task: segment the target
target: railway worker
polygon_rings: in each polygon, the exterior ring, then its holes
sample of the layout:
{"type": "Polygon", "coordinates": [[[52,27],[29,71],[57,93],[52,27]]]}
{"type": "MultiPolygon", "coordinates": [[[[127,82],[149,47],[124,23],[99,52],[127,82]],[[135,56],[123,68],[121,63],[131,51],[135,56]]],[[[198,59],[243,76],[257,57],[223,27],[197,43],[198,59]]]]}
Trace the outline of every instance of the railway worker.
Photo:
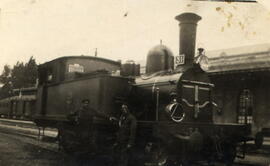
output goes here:
{"type": "Polygon", "coordinates": [[[98,111],[89,106],[90,104],[90,100],[88,99],[83,99],[82,102],[82,107],[80,109],[69,115],[68,114],[68,119],[74,121],[78,124],[92,124],[94,117],[98,117],[109,120],[110,121],[117,120],[117,118],[110,116],[109,116],[106,114],[98,111]]]}
{"type": "Polygon", "coordinates": [[[85,124],[83,123],[89,124],[93,124],[94,117],[99,117],[110,121],[117,120],[117,118],[110,116],[102,112],[96,110],[89,106],[90,104],[90,100],[88,99],[84,99],[83,101],[82,99],[82,104],[83,104],[82,108],[78,111],[78,117],[77,115],[78,121],[77,119],[78,123],[80,123],[85,124]]]}
{"type": "MultiPolygon", "coordinates": [[[[90,104],[90,100],[88,99],[83,99],[82,102],[82,107],[78,110],[72,114],[69,115],[68,119],[72,120],[73,121],[78,125],[79,125],[79,129],[77,134],[79,134],[82,139],[87,141],[89,141],[84,143],[90,146],[91,146],[94,151],[97,150],[96,143],[97,134],[98,134],[95,128],[95,124],[93,122],[95,117],[99,117],[110,121],[117,120],[115,117],[111,117],[108,115],[104,113],[100,112],[89,106],[90,104]]],[[[87,147],[86,145],[85,148],[87,147]]]]}
{"type": "Polygon", "coordinates": [[[132,115],[126,104],[123,104],[121,108],[121,115],[119,121],[119,129],[117,135],[116,143],[114,145],[114,149],[115,151],[114,156],[114,160],[115,166],[127,166],[135,141],[137,125],[137,121],[134,115],[132,115]]]}

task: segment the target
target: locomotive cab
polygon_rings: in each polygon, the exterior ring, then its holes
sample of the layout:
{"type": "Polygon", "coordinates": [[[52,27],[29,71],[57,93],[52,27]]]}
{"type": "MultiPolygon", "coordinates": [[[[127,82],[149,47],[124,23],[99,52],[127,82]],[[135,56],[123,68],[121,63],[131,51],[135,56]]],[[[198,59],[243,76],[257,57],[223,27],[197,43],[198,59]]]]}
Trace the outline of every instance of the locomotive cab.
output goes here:
{"type": "Polygon", "coordinates": [[[125,96],[125,94],[128,90],[129,79],[113,75],[113,73],[120,71],[121,63],[103,58],[87,56],[71,56],[67,57],[62,57],[40,65],[38,69],[38,78],[39,76],[37,95],[37,109],[34,116],[35,122],[42,126],[56,127],[56,123],[60,121],[67,121],[67,115],[77,111],[82,105],[82,100],[87,99],[91,101],[91,106],[94,109],[107,114],[114,113],[116,108],[115,103],[115,98],[125,96]],[[123,85],[121,87],[117,85],[123,85]]]}
{"type": "Polygon", "coordinates": [[[121,66],[120,62],[110,60],[97,57],[75,56],[69,57],[62,57],[46,63],[39,66],[39,82],[37,92],[37,108],[34,116],[34,120],[37,125],[41,127],[50,127],[58,129],[58,137],[60,146],[67,152],[73,152],[85,147],[85,150],[91,150],[94,154],[98,151],[106,151],[111,143],[115,128],[109,120],[109,116],[117,116],[119,113],[119,108],[120,104],[116,102],[117,99],[126,97],[130,88],[130,78],[117,76],[113,73],[119,73],[121,66]],[[86,107],[84,101],[88,101],[89,107],[86,107]],[[89,129],[89,125],[94,126],[89,129]],[[88,140],[92,140],[90,144],[88,140]],[[83,124],[90,124],[83,126],[83,124]]]}

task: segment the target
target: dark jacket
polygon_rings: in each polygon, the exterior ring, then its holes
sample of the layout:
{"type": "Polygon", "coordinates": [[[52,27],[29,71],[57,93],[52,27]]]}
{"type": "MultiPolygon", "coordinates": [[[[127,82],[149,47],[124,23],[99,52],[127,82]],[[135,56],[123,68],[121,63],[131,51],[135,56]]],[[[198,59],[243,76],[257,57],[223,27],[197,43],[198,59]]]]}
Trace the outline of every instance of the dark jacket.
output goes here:
{"type": "Polygon", "coordinates": [[[129,113],[125,115],[122,114],[119,120],[119,129],[117,137],[117,142],[121,144],[128,144],[133,145],[135,141],[137,125],[137,121],[135,117],[130,113],[129,113]]]}
{"type": "Polygon", "coordinates": [[[106,119],[109,119],[109,116],[90,107],[86,108],[83,107],[81,108],[75,112],[69,115],[68,114],[68,119],[74,121],[78,124],[92,124],[94,117],[98,117],[106,119]]]}

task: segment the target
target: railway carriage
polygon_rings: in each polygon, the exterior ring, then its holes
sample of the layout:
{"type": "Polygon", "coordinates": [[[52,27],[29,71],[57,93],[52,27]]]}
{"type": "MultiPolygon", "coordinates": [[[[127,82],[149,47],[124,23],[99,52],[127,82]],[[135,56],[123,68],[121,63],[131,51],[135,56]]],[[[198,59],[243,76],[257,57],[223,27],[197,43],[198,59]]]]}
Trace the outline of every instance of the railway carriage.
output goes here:
{"type": "Polygon", "coordinates": [[[33,93],[33,95],[24,95],[14,96],[0,100],[0,111],[1,117],[16,119],[31,120],[35,110],[35,105],[36,97],[33,93]]]}
{"type": "Polygon", "coordinates": [[[0,100],[0,111],[1,117],[9,117],[11,112],[11,107],[9,98],[5,98],[5,99],[0,100]]]}

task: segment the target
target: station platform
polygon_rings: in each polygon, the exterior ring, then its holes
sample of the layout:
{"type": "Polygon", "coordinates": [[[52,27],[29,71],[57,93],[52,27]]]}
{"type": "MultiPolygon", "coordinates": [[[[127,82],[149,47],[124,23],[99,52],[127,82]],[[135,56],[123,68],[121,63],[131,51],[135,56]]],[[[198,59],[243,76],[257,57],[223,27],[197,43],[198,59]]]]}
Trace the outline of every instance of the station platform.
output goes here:
{"type": "Polygon", "coordinates": [[[30,121],[20,120],[8,119],[0,118],[0,128],[2,129],[9,130],[13,132],[17,132],[18,133],[31,135],[36,136],[40,136],[40,135],[50,137],[56,137],[58,133],[57,129],[51,128],[46,128],[44,131],[44,135],[43,135],[43,131],[39,128],[38,128],[34,122],[30,121]]]}

